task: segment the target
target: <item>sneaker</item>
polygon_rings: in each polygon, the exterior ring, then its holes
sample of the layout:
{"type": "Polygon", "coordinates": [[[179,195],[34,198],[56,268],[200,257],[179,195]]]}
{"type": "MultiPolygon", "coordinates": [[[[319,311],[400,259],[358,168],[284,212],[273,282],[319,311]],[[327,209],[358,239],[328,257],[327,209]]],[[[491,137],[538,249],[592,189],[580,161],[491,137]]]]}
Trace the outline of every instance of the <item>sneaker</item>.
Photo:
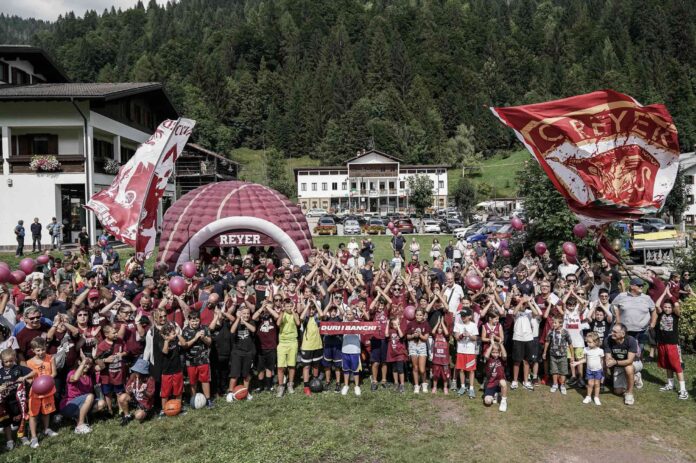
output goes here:
{"type": "Polygon", "coordinates": [[[580,378],[577,383],[579,388],[585,388],[587,385],[584,379],[582,378],[580,378]]]}
{"type": "Polygon", "coordinates": [[[500,412],[506,412],[507,408],[507,402],[506,398],[502,398],[500,402],[499,409],[500,412]]]}
{"type": "Polygon", "coordinates": [[[398,392],[401,393],[405,393],[405,388],[404,384],[400,384],[398,387],[398,392]]]}
{"type": "Polygon", "coordinates": [[[533,391],[534,389],[534,385],[530,382],[523,382],[523,386],[525,389],[533,391]]]}
{"type": "Polygon", "coordinates": [[[674,390],[674,386],[671,384],[667,384],[662,387],[659,388],[659,391],[662,392],[666,392],[674,390]]]}
{"type": "Polygon", "coordinates": [[[638,389],[642,389],[644,385],[642,378],[642,374],[639,372],[634,374],[634,383],[636,388],[638,389]]]}
{"type": "Polygon", "coordinates": [[[428,383],[422,383],[421,388],[421,389],[423,393],[427,393],[428,383]]]}
{"type": "Polygon", "coordinates": [[[253,400],[253,396],[251,394],[247,394],[246,400],[249,401],[253,400]]]}
{"type": "MultiPolygon", "coordinates": [[[[130,415],[122,415],[120,423],[120,426],[125,426],[129,424],[132,419],[132,416],[130,415]]],[[[75,430],[76,433],[78,433],[78,428],[80,428],[80,426],[78,426],[75,430]]]]}
{"type": "Polygon", "coordinates": [[[689,397],[689,395],[687,391],[686,390],[682,390],[679,392],[678,399],[683,400],[687,400],[689,397]]]}
{"type": "Polygon", "coordinates": [[[457,394],[460,396],[464,395],[467,391],[465,387],[466,386],[462,386],[457,390],[457,394]]]}
{"type": "Polygon", "coordinates": [[[210,399],[208,399],[206,405],[207,408],[210,409],[214,408],[214,402],[210,399]]]}
{"type": "Polygon", "coordinates": [[[371,391],[377,391],[378,387],[378,384],[375,382],[371,384],[371,391]]]}
{"type": "Polygon", "coordinates": [[[349,386],[347,385],[345,385],[341,390],[341,395],[346,396],[349,390],[349,386]]]}
{"type": "Polygon", "coordinates": [[[334,388],[335,393],[337,393],[341,392],[341,387],[339,383],[336,383],[335,386],[335,390],[334,388]]]}
{"type": "Polygon", "coordinates": [[[304,394],[308,397],[310,397],[312,394],[310,388],[307,386],[306,385],[303,389],[304,394]]]}
{"type": "Polygon", "coordinates": [[[601,406],[601,402],[599,398],[600,397],[594,397],[594,401],[595,405],[600,406],[601,406]]]}
{"type": "Polygon", "coordinates": [[[163,412],[165,411],[160,411],[158,415],[158,419],[162,419],[166,418],[167,415],[163,412]]]}
{"type": "Polygon", "coordinates": [[[628,393],[624,395],[624,401],[625,405],[633,405],[635,401],[633,394],[628,394],[628,393]]]}
{"type": "Polygon", "coordinates": [[[533,377],[531,382],[534,386],[538,386],[540,383],[540,381],[538,377],[533,377]]]}
{"type": "Polygon", "coordinates": [[[5,447],[7,451],[10,451],[14,449],[15,445],[14,441],[12,440],[10,440],[6,442],[6,446],[5,447]]]}
{"type": "Polygon", "coordinates": [[[54,437],[58,435],[58,433],[49,428],[48,428],[44,431],[44,435],[47,437],[54,437]]]}
{"type": "Polygon", "coordinates": [[[30,447],[33,449],[35,449],[39,447],[39,443],[38,438],[32,438],[30,443],[30,447]]]}
{"type": "Polygon", "coordinates": [[[361,390],[360,386],[355,386],[354,391],[354,392],[356,396],[360,396],[361,394],[361,390]]]}
{"type": "Polygon", "coordinates": [[[510,389],[512,389],[513,390],[518,388],[519,386],[518,387],[518,382],[516,381],[512,381],[511,386],[510,384],[510,389]]]}
{"type": "Polygon", "coordinates": [[[476,395],[475,392],[476,391],[472,388],[469,388],[468,393],[469,400],[470,399],[474,399],[476,395]]]}
{"type": "Polygon", "coordinates": [[[565,383],[570,387],[572,387],[576,385],[578,381],[576,377],[572,377],[565,383]]]}
{"type": "Polygon", "coordinates": [[[583,400],[582,404],[589,404],[592,400],[593,399],[589,396],[586,396],[583,400]]]}
{"type": "Polygon", "coordinates": [[[276,395],[277,398],[279,398],[283,397],[285,390],[285,386],[281,385],[279,385],[278,388],[276,395]]]}
{"type": "Polygon", "coordinates": [[[418,385],[414,385],[414,394],[419,394],[420,392],[420,386],[418,385]]]}
{"type": "Polygon", "coordinates": [[[450,389],[454,391],[455,390],[457,389],[457,383],[456,379],[452,379],[450,382],[450,389]]]}
{"type": "Polygon", "coordinates": [[[381,385],[382,389],[387,389],[387,384],[386,382],[382,382],[381,385]]]}
{"type": "Polygon", "coordinates": [[[550,389],[549,391],[550,393],[554,393],[558,391],[558,386],[557,384],[553,384],[550,389]]]}
{"type": "MultiPolygon", "coordinates": [[[[78,426],[74,429],[75,434],[87,434],[91,432],[92,432],[92,430],[89,425],[85,424],[83,424],[78,426]]],[[[125,415],[122,419],[121,425],[123,425],[123,418],[127,418],[125,415]]]]}
{"type": "Polygon", "coordinates": [[[567,389],[565,385],[561,385],[560,387],[560,391],[562,395],[567,395],[567,389]]]}
{"type": "Polygon", "coordinates": [[[287,386],[287,390],[289,394],[294,394],[294,384],[292,382],[288,382],[286,386],[287,386]]]}
{"type": "Polygon", "coordinates": [[[25,436],[24,436],[20,438],[20,441],[23,446],[29,446],[30,444],[30,440],[25,436]]]}

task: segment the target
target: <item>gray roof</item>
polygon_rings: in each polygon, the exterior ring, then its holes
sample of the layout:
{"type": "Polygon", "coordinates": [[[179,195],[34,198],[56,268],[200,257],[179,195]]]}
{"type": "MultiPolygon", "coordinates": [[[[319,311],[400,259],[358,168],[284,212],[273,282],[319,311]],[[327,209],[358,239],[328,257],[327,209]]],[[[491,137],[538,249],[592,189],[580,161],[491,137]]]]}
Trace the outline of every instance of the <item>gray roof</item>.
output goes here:
{"type": "Polygon", "coordinates": [[[681,153],[679,157],[680,170],[686,171],[696,166],[696,153],[694,152],[681,153]]]}
{"type": "Polygon", "coordinates": [[[102,99],[109,100],[146,92],[154,90],[162,90],[162,84],[154,82],[144,83],[51,83],[19,86],[5,85],[0,86],[0,100],[33,100],[68,99],[72,98],[79,99],[102,99]]]}

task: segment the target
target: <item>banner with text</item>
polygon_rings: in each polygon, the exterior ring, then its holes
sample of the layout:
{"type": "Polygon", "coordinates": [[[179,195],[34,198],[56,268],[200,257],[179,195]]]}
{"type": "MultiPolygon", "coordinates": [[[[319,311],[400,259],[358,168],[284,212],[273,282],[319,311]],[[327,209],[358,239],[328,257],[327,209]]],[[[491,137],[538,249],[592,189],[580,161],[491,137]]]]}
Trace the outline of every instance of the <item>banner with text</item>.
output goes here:
{"type": "Polygon", "coordinates": [[[320,335],[336,335],[349,334],[370,335],[377,334],[382,329],[379,322],[320,322],[320,335]]]}

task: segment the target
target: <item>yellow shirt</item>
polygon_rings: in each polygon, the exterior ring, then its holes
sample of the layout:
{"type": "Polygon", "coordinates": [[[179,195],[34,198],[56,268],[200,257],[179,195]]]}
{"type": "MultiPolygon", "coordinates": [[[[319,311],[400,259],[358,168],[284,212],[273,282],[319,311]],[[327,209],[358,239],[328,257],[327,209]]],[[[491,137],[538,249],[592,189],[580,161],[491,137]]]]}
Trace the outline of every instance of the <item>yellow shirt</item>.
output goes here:
{"type": "Polygon", "coordinates": [[[279,343],[296,343],[298,334],[297,327],[295,323],[293,314],[288,313],[284,311],[281,316],[279,326],[279,343]]]}
{"type": "Polygon", "coordinates": [[[305,327],[304,334],[302,340],[302,350],[318,350],[323,348],[322,343],[321,337],[319,333],[319,327],[316,321],[315,317],[310,316],[307,323],[305,327]]]}

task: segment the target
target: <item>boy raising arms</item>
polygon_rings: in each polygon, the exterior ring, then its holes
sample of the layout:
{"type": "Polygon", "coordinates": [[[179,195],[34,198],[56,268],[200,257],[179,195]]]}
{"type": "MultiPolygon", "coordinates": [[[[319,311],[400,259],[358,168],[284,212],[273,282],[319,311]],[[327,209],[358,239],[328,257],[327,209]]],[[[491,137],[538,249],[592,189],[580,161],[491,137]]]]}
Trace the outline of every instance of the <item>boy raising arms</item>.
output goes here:
{"type": "Polygon", "coordinates": [[[484,390],[484,404],[489,405],[496,401],[496,396],[500,394],[500,400],[499,411],[504,412],[507,410],[507,399],[508,387],[505,378],[505,370],[503,362],[506,360],[507,356],[503,343],[491,342],[488,348],[484,354],[486,361],[486,382],[484,390]]]}
{"type": "Polygon", "coordinates": [[[295,376],[295,370],[298,347],[297,335],[300,324],[300,319],[296,310],[294,302],[289,298],[283,299],[283,310],[276,314],[276,322],[279,328],[279,341],[277,349],[277,367],[278,387],[277,398],[282,397],[285,391],[284,378],[285,380],[285,370],[287,367],[288,375],[287,389],[290,394],[294,393],[294,389],[293,384],[295,376]]]}

